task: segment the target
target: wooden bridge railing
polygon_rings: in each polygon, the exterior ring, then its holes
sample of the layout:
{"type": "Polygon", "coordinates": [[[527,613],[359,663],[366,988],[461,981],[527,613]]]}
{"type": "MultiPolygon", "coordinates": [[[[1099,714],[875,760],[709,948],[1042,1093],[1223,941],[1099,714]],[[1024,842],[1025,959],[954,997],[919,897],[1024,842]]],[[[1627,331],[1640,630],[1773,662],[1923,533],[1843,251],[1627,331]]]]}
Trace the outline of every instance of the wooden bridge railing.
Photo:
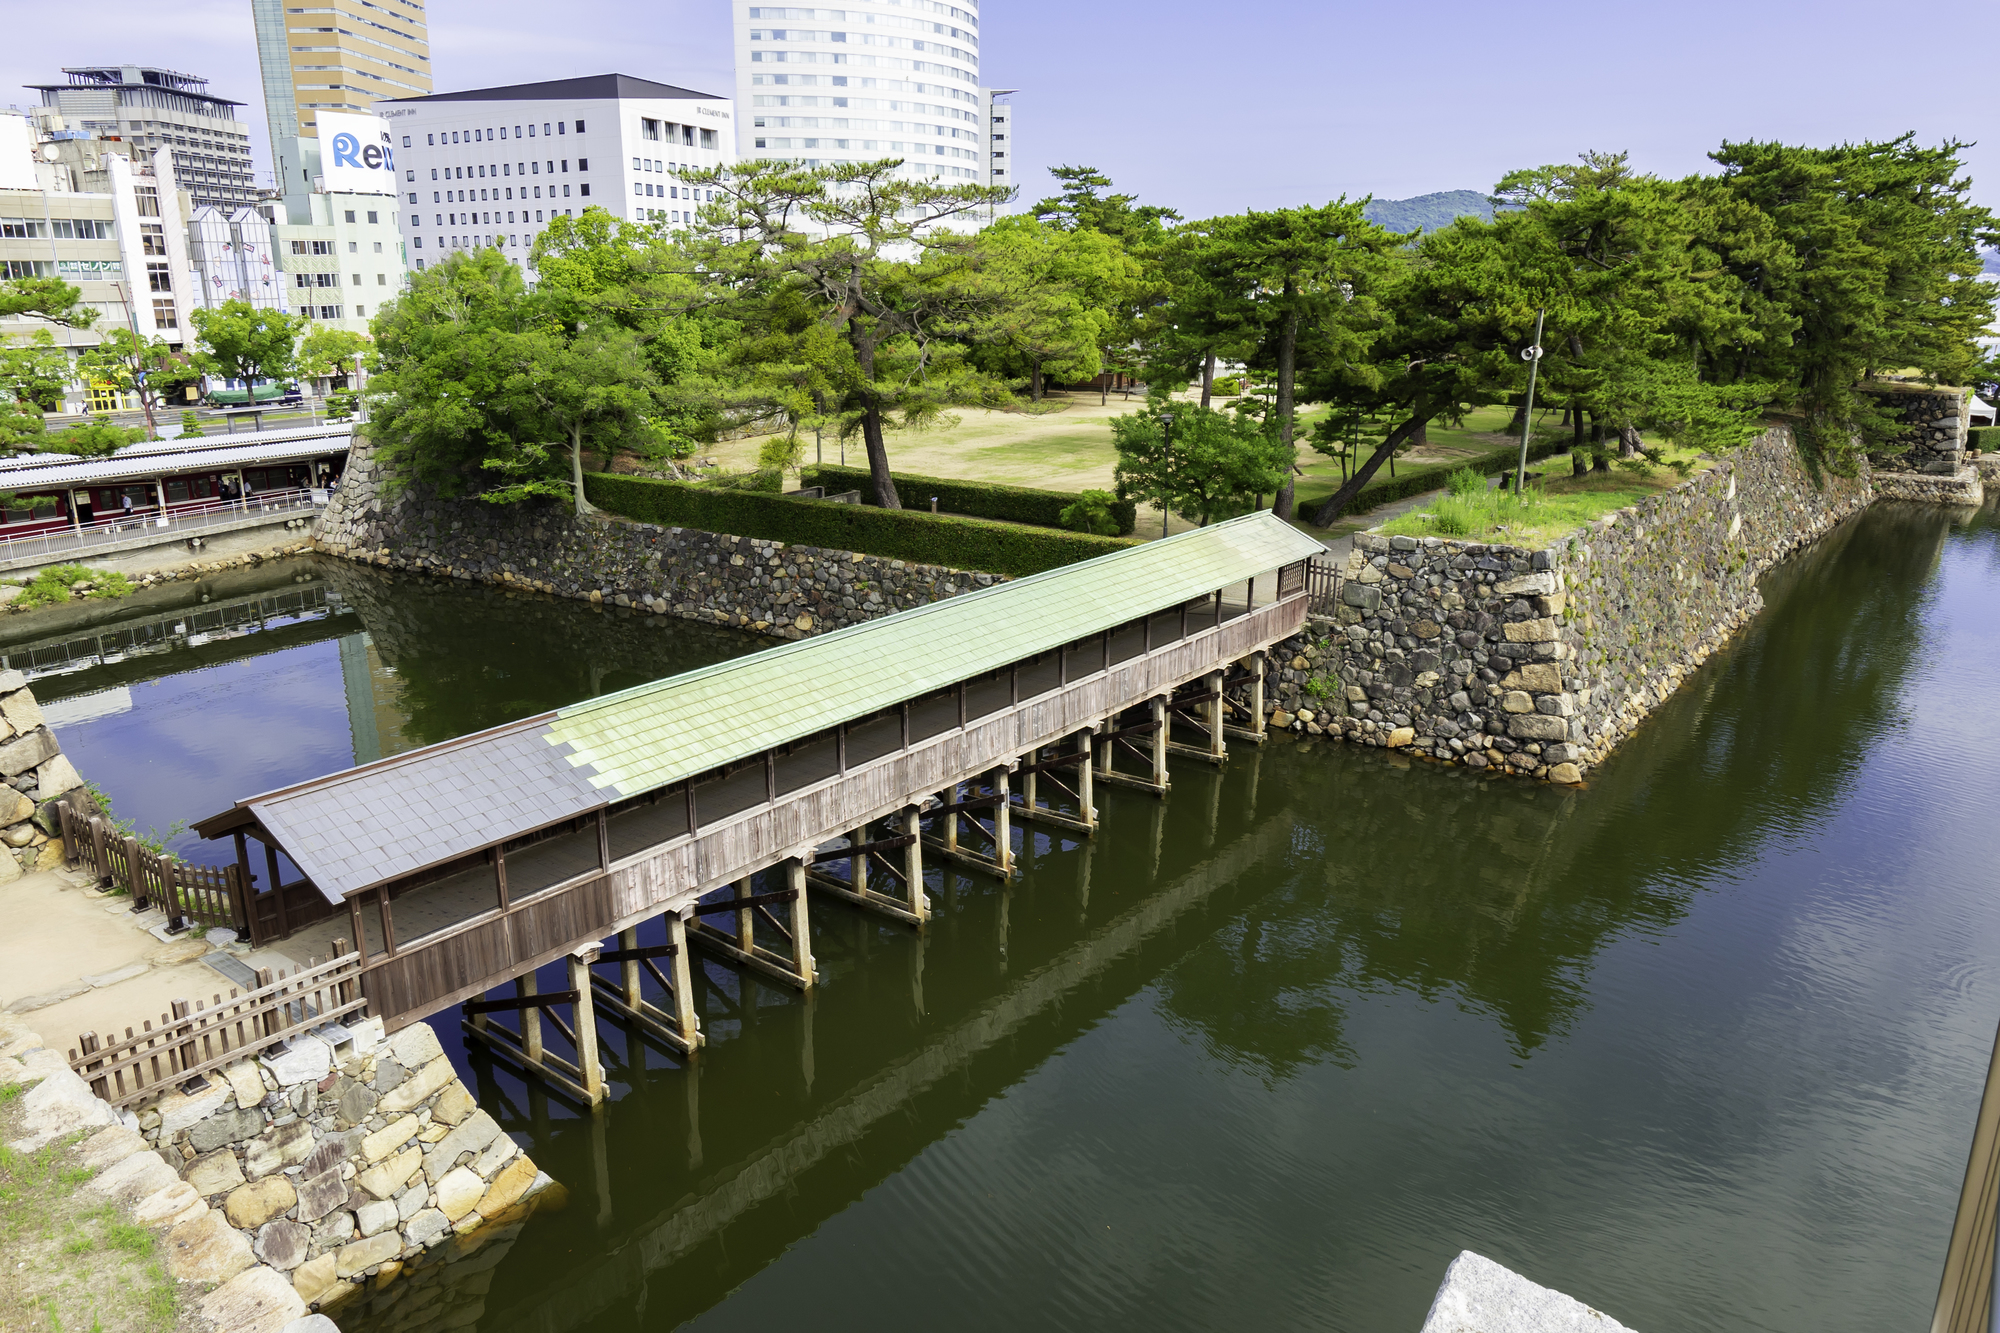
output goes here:
{"type": "Polygon", "coordinates": [[[313,963],[293,974],[260,969],[257,988],[241,995],[232,987],[227,999],[216,994],[209,1005],[175,1000],[171,1013],[161,1015],[158,1028],[148,1020],[137,1034],[128,1026],[123,1037],[101,1042],[95,1032],[84,1032],[67,1055],[72,1069],[89,1081],[95,1094],[115,1107],[136,1106],[167,1093],[193,1077],[264,1050],[292,1035],[365,1010],[367,1002],[360,989],[361,956],[335,940],[336,958],[313,963]]]}
{"type": "Polygon", "coordinates": [[[1343,579],[1340,563],[1328,557],[1311,559],[1306,566],[1305,577],[1309,611],[1315,615],[1333,615],[1338,602],[1343,579]]]}
{"type": "Polygon", "coordinates": [[[101,885],[122,887],[131,892],[135,900],[157,905],[171,920],[199,930],[225,926],[249,937],[251,920],[248,898],[237,866],[215,868],[187,865],[168,855],[157,854],[98,815],[83,816],[66,802],[58,805],[67,858],[93,873],[101,885]]]}

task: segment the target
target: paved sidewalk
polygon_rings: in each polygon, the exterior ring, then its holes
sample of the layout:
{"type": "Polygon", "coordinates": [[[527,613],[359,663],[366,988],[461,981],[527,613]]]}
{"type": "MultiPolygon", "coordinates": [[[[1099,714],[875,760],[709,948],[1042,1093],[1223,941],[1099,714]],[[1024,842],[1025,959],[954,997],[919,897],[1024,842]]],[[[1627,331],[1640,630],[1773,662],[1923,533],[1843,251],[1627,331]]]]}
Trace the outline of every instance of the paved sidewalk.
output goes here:
{"type": "MultiPolygon", "coordinates": [[[[0,918],[9,924],[0,941],[0,1009],[28,1020],[52,1046],[66,1052],[85,1030],[105,1036],[161,1019],[173,1000],[206,1001],[231,985],[222,974],[199,960],[214,948],[191,933],[164,943],[148,931],[166,918],[156,910],[133,915],[129,896],[99,894],[90,876],[58,869],[32,872],[0,887],[0,918]]],[[[245,952],[240,944],[227,952],[245,952]]]]}

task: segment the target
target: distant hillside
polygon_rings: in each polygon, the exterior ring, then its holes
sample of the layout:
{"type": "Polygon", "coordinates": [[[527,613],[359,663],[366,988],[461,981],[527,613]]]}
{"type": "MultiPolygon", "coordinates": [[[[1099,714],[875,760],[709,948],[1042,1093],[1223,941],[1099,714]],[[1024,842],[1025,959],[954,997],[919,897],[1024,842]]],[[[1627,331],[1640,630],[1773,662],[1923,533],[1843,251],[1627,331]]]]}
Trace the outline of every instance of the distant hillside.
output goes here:
{"type": "Polygon", "coordinates": [[[1430,231],[1447,225],[1458,217],[1472,215],[1491,222],[1493,207],[1487,195],[1478,191],[1458,190],[1430,194],[1402,200],[1374,200],[1365,208],[1365,217],[1393,231],[1406,232],[1417,230],[1430,231]]]}

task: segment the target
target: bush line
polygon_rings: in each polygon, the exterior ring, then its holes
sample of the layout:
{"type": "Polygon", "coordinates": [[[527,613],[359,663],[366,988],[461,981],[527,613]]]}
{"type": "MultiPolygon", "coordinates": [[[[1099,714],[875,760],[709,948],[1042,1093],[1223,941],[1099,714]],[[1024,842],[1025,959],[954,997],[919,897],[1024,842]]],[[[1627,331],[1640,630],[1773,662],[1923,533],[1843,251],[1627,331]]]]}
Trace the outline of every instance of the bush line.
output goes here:
{"type": "Polygon", "coordinates": [[[885,558],[1021,577],[1135,546],[1135,540],[1053,530],[1036,530],[970,518],[812,500],[747,490],[722,490],[691,483],[591,473],[585,479],[585,497],[601,508],[637,521],[821,548],[858,552],[885,558]]]}
{"type": "MultiPolygon", "coordinates": [[[[965,516],[1060,528],[1062,511],[1079,500],[1079,494],[975,481],[932,477],[917,474],[891,473],[900,503],[907,509],[927,511],[931,497],[937,497],[941,509],[965,516]]],[[[823,486],[828,492],[861,491],[865,503],[872,505],[872,476],[866,468],[822,464],[806,466],[801,472],[802,486],[823,486]]],[[[1136,528],[1136,504],[1130,500],[1115,500],[1110,507],[1121,537],[1130,535],[1136,528]]]]}

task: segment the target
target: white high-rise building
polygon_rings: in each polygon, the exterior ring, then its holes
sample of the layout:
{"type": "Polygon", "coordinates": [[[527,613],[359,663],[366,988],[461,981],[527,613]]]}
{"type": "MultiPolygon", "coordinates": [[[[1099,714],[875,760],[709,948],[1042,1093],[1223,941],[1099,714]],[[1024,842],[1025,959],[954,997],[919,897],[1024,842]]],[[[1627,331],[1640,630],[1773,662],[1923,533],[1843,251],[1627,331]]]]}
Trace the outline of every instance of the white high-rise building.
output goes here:
{"type": "Polygon", "coordinates": [[[494,245],[524,267],[538,233],[556,216],[575,216],[595,205],[624,220],[685,223],[713,191],[686,185],[682,174],[735,161],[734,111],[729,99],[617,73],[376,102],[374,112],[390,125],[403,194],[398,219],[413,268],[420,270],[457,250],[494,245]]]}
{"type": "Polygon", "coordinates": [[[1013,127],[993,125],[996,117],[1012,118],[1003,91],[981,87],[978,0],[858,0],[840,9],[781,7],[734,0],[739,159],[782,158],[816,165],[902,157],[905,172],[951,184],[1012,184],[1008,143],[993,137],[1013,127]]]}

